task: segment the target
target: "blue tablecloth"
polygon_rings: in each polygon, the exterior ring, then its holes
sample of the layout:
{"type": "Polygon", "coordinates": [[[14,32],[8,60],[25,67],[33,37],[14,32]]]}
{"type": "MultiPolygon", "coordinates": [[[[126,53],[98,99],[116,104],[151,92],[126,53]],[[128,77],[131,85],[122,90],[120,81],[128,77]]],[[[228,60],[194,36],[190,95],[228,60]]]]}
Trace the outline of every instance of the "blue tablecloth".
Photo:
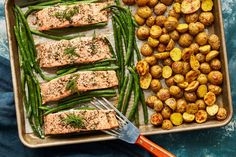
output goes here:
{"type": "MultiPolygon", "coordinates": [[[[18,137],[16,123],[14,102],[12,89],[11,74],[8,56],[8,50],[3,7],[3,0],[0,0],[0,76],[0,157],[16,157],[14,156],[22,157],[32,156],[37,157],[56,156],[71,157],[75,156],[88,157],[97,156],[106,157],[115,156],[119,157],[150,156],[150,154],[136,146],[119,141],[113,141],[101,142],[86,144],[64,146],[51,148],[30,149],[22,145],[18,137]]],[[[236,143],[235,145],[236,137],[236,117],[235,114],[232,120],[227,126],[221,128],[204,130],[172,134],[150,136],[149,138],[180,157],[232,157],[236,156],[236,143]]],[[[223,4],[223,12],[225,27],[226,40],[229,62],[229,67],[231,79],[231,87],[233,102],[234,105],[236,101],[236,82],[235,84],[236,76],[233,70],[236,70],[236,30],[235,32],[236,24],[236,0],[222,0],[223,4]]]]}

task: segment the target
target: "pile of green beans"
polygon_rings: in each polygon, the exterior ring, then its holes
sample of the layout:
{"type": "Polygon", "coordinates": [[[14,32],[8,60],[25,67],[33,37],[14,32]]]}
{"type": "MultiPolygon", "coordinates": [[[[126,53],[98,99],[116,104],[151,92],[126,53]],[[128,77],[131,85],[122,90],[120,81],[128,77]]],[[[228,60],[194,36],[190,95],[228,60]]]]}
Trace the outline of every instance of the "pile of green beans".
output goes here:
{"type": "Polygon", "coordinates": [[[133,67],[134,61],[134,54],[136,54],[136,58],[138,61],[142,59],[136,42],[135,33],[135,29],[137,26],[133,19],[130,9],[121,6],[117,0],[115,5],[111,5],[104,8],[105,9],[110,9],[112,12],[112,24],[113,28],[115,45],[115,49],[117,60],[117,64],[119,68],[117,72],[119,80],[119,96],[117,108],[119,110],[125,115],[126,115],[129,104],[133,90],[134,96],[134,101],[130,111],[128,114],[128,119],[132,121],[135,120],[136,125],[139,125],[139,114],[138,110],[139,102],[141,102],[143,110],[144,120],[145,124],[149,123],[148,122],[148,115],[147,106],[145,102],[144,94],[139,84],[139,78],[133,67]],[[130,73],[126,74],[127,68],[130,73]]]}

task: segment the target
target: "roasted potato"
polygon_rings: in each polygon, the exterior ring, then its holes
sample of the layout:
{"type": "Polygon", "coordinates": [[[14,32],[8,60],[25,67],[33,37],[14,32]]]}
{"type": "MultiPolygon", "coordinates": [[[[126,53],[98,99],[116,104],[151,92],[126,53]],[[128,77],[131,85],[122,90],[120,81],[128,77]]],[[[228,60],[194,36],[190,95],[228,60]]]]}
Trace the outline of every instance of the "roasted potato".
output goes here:
{"type": "Polygon", "coordinates": [[[160,89],[157,93],[157,97],[162,101],[164,101],[168,99],[169,97],[170,99],[170,94],[169,89],[165,88],[160,89]]]}
{"type": "Polygon", "coordinates": [[[203,53],[200,53],[196,54],[196,59],[201,63],[205,62],[205,55],[201,54],[203,53]]]}
{"type": "Polygon", "coordinates": [[[176,98],[181,98],[183,95],[183,91],[177,86],[171,86],[169,90],[170,90],[170,94],[176,98]]]}
{"type": "Polygon", "coordinates": [[[198,34],[200,31],[200,29],[196,23],[190,23],[189,26],[189,33],[194,36],[198,34]]]}
{"type": "Polygon", "coordinates": [[[144,59],[144,61],[146,61],[149,65],[153,66],[153,65],[157,64],[157,61],[155,56],[153,55],[151,56],[149,56],[144,59]]]}
{"type": "Polygon", "coordinates": [[[182,75],[186,75],[190,70],[191,68],[189,63],[187,62],[183,62],[183,68],[182,75]]]}
{"type": "Polygon", "coordinates": [[[164,44],[167,45],[169,43],[170,39],[171,39],[169,34],[163,34],[159,37],[159,41],[164,44]]]}
{"type": "Polygon", "coordinates": [[[206,56],[206,62],[208,62],[215,58],[219,55],[219,51],[213,50],[209,52],[206,56]]]}
{"type": "MultiPolygon", "coordinates": [[[[161,60],[169,58],[170,54],[169,52],[159,52],[161,53],[157,53],[153,55],[155,56],[157,60],[161,60]]],[[[160,44],[159,43],[159,45],[160,45],[160,44]]]]}
{"type": "Polygon", "coordinates": [[[215,95],[218,95],[222,93],[222,88],[220,86],[209,84],[208,87],[209,92],[213,92],[215,95]]]}
{"type": "Polygon", "coordinates": [[[216,119],[222,121],[220,120],[225,120],[227,117],[227,110],[225,108],[221,107],[220,107],[217,114],[216,115],[216,119]]]}
{"type": "Polygon", "coordinates": [[[172,113],[170,117],[171,122],[175,125],[178,126],[182,124],[183,122],[183,118],[181,113],[172,113]]]}
{"type": "Polygon", "coordinates": [[[139,7],[137,10],[137,14],[142,18],[146,19],[152,15],[152,9],[151,9],[147,6],[142,6],[144,7],[139,7]]]}
{"type": "Polygon", "coordinates": [[[207,120],[207,116],[208,118],[207,112],[204,110],[198,110],[198,111],[195,115],[195,121],[200,124],[206,122],[207,120]]]}
{"type": "Polygon", "coordinates": [[[155,100],[154,103],[154,111],[159,112],[161,112],[163,108],[164,105],[163,104],[161,100],[155,100]]]}
{"type": "Polygon", "coordinates": [[[221,72],[219,71],[211,71],[208,75],[208,79],[211,84],[216,85],[221,85],[223,81],[223,76],[221,72]]]}
{"type": "Polygon", "coordinates": [[[180,13],[176,13],[174,9],[170,9],[168,13],[168,16],[175,17],[177,19],[179,19],[181,15],[180,13]]]}
{"type": "Polygon", "coordinates": [[[178,25],[179,21],[178,23],[178,20],[174,17],[169,16],[166,21],[165,20],[164,26],[168,32],[170,32],[174,30],[175,30],[178,25]]]}
{"type": "Polygon", "coordinates": [[[168,87],[175,85],[174,78],[173,76],[167,79],[165,79],[165,82],[168,87]]]}
{"type": "Polygon", "coordinates": [[[162,86],[159,80],[157,79],[152,79],[150,86],[151,90],[156,93],[157,92],[162,88],[162,86]]]}
{"type": "Polygon", "coordinates": [[[166,79],[171,77],[172,75],[172,70],[170,66],[164,66],[162,70],[162,77],[166,79]]]}
{"type": "Polygon", "coordinates": [[[197,90],[197,96],[200,98],[204,98],[204,97],[208,91],[207,86],[205,85],[200,85],[197,90]]]}
{"type": "Polygon", "coordinates": [[[163,120],[162,125],[162,129],[167,130],[169,130],[173,128],[173,125],[171,121],[167,119],[165,120],[163,120]]]}
{"type": "Polygon", "coordinates": [[[195,41],[198,45],[202,46],[207,44],[208,42],[208,34],[206,32],[202,32],[200,33],[195,37],[195,41]]]}
{"type": "Polygon", "coordinates": [[[182,51],[182,60],[185,61],[189,61],[191,56],[194,54],[193,50],[190,48],[184,48],[182,51]]]}
{"type": "Polygon", "coordinates": [[[148,74],[142,75],[140,77],[140,87],[143,89],[148,89],[151,83],[152,79],[152,75],[150,73],[146,73],[148,74]]]}
{"type": "Polygon", "coordinates": [[[175,47],[175,43],[173,39],[170,38],[170,40],[166,47],[166,51],[170,51],[175,47]]]}
{"type": "Polygon", "coordinates": [[[153,54],[153,50],[151,46],[147,43],[144,43],[141,47],[141,54],[144,56],[151,56],[153,54]]]}
{"type": "Polygon", "coordinates": [[[199,45],[196,43],[192,43],[189,47],[193,52],[193,54],[198,54],[199,50],[199,45]]]}
{"type": "Polygon", "coordinates": [[[198,105],[195,103],[189,103],[186,108],[186,112],[190,114],[194,114],[198,112],[198,105]]]}
{"type": "Polygon", "coordinates": [[[135,20],[138,25],[141,26],[145,24],[145,19],[141,17],[137,14],[135,14],[134,17],[135,20]]]}
{"type": "Polygon", "coordinates": [[[193,92],[197,90],[199,85],[199,82],[197,81],[193,81],[190,83],[189,84],[187,87],[186,89],[185,87],[185,91],[188,92],[193,92]]]}
{"type": "Polygon", "coordinates": [[[202,10],[206,12],[208,11],[212,11],[213,7],[213,0],[202,0],[201,7],[202,10]]]}
{"type": "Polygon", "coordinates": [[[209,26],[213,24],[214,20],[214,16],[212,12],[204,12],[200,13],[199,17],[199,21],[206,26],[209,26]]]}
{"type": "Polygon", "coordinates": [[[162,63],[164,66],[171,66],[173,62],[174,61],[170,58],[166,58],[168,59],[164,59],[162,63]]]}
{"type": "Polygon", "coordinates": [[[148,38],[150,34],[150,30],[149,27],[145,26],[140,26],[137,30],[136,34],[138,39],[140,40],[144,40],[148,38]]]}
{"type": "Polygon", "coordinates": [[[200,72],[195,70],[192,70],[188,72],[185,77],[186,81],[189,83],[197,79],[200,74],[200,72]]]}
{"type": "Polygon", "coordinates": [[[211,68],[209,64],[205,62],[203,63],[201,63],[200,67],[200,71],[205,74],[207,74],[211,72],[211,68]]]}
{"type": "Polygon", "coordinates": [[[148,98],[147,96],[146,103],[150,108],[154,108],[154,101],[158,100],[159,99],[155,96],[149,96],[148,98]]]}
{"type": "Polygon", "coordinates": [[[170,107],[174,112],[176,108],[176,100],[173,98],[168,98],[165,102],[166,105],[170,107]]]}
{"type": "Polygon", "coordinates": [[[167,6],[162,3],[158,3],[154,8],[154,13],[157,15],[163,15],[167,9],[167,6]]]}
{"type": "Polygon", "coordinates": [[[180,61],[182,57],[182,54],[181,49],[176,47],[175,49],[174,47],[174,49],[170,51],[170,56],[173,61],[180,61]]]}
{"type": "Polygon", "coordinates": [[[197,97],[195,93],[196,92],[184,92],[184,96],[187,101],[190,102],[194,103],[197,99],[197,97]]]}
{"type": "Polygon", "coordinates": [[[193,38],[189,33],[185,33],[181,35],[180,36],[179,41],[178,42],[180,46],[184,47],[188,47],[192,44],[193,40],[193,38]]]}
{"type": "Polygon", "coordinates": [[[200,22],[196,22],[196,24],[198,27],[200,32],[203,32],[205,28],[204,24],[203,24],[200,22]]]}
{"type": "Polygon", "coordinates": [[[187,88],[187,87],[189,83],[185,81],[181,83],[176,84],[178,85],[177,86],[183,89],[187,88]]]}
{"type": "Polygon", "coordinates": [[[194,103],[198,105],[198,109],[201,110],[205,110],[206,109],[206,105],[204,101],[205,100],[199,99],[194,103]]]}
{"type": "Polygon", "coordinates": [[[162,115],[164,119],[169,119],[172,113],[172,111],[168,106],[164,106],[164,107],[161,112],[162,115]]]}
{"type": "Polygon", "coordinates": [[[183,83],[184,81],[184,76],[180,74],[176,74],[174,77],[174,79],[175,83],[180,84],[178,83],[183,83]]]}
{"type": "Polygon", "coordinates": [[[201,85],[207,84],[208,80],[206,75],[204,74],[200,74],[197,79],[197,82],[198,80],[201,85]]]}
{"type": "Polygon", "coordinates": [[[149,65],[146,61],[143,60],[139,61],[136,65],[136,69],[139,75],[143,76],[144,75],[148,73],[149,73],[149,65]]]}
{"type": "Polygon", "coordinates": [[[193,55],[191,55],[190,60],[190,65],[193,70],[198,70],[200,68],[200,64],[196,57],[193,55]]]}
{"type": "Polygon", "coordinates": [[[199,17],[198,13],[193,13],[191,14],[186,14],[184,17],[185,22],[189,24],[192,23],[194,23],[198,21],[198,17],[199,17]]]}
{"type": "Polygon", "coordinates": [[[169,52],[164,52],[166,49],[166,45],[161,43],[160,43],[157,48],[157,52],[160,52],[166,54],[166,55],[162,55],[160,56],[165,57],[162,59],[165,59],[169,57],[169,52]],[[168,55],[167,57],[167,53],[168,55]]]}
{"type": "Polygon", "coordinates": [[[123,3],[127,5],[134,5],[135,4],[135,0],[122,0],[123,3]]]}
{"type": "Polygon", "coordinates": [[[163,15],[160,15],[156,17],[156,25],[161,26],[159,27],[163,27],[165,22],[166,22],[167,18],[163,15]]]}
{"type": "Polygon", "coordinates": [[[183,62],[179,61],[174,62],[172,64],[172,68],[173,72],[177,74],[181,74],[183,71],[184,66],[183,62]]]}
{"type": "Polygon", "coordinates": [[[160,0],[160,2],[168,6],[172,4],[173,2],[173,0],[160,0]]]}
{"type": "Polygon", "coordinates": [[[152,27],[155,23],[156,17],[152,15],[153,16],[148,17],[146,21],[146,25],[150,27],[152,27]]]}
{"type": "Polygon", "coordinates": [[[218,36],[214,34],[213,34],[209,36],[208,43],[212,46],[210,47],[214,50],[219,50],[220,46],[220,40],[218,36]]]}
{"type": "Polygon", "coordinates": [[[172,40],[173,39],[174,41],[178,41],[180,36],[179,35],[178,31],[175,30],[169,33],[172,40]]]}
{"type": "Polygon", "coordinates": [[[214,70],[220,70],[221,68],[221,61],[220,60],[215,58],[216,59],[213,59],[210,63],[211,68],[214,70]]]}
{"type": "Polygon", "coordinates": [[[177,2],[173,4],[173,8],[176,13],[181,13],[181,4],[177,2]]]}
{"type": "Polygon", "coordinates": [[[178,99],[176,103],[176,112],[180,113],[184,113],[186,111],[187,103],[185,99],[178,99]]]}
{"type": "Polygon", "coordinates": [[[148,0],[150,1],[146,4],[150,7],[153,8],[158,2],[158,0],[148,0]]]}
{"type": "Polygon", "coordinates": [[[153,37],[148,37],[148,45],[149,45],[153,48],[157,47],[159,43],[159,40],[152,38],[153,37]]]}
{"type": "Polygon", "coordinates": [[[207,104],[205,105],[212,106],[216,101],[216,96],[213,92],[210,92],[206,93],[204,97],[204,102],[207,104]]]}
{"type": "Polygon", "coordinates": [[[189,25],[185,23],[181,24],[178,24],[178,26],[176,28],[177,31],[181,33],[184,33],[188,31],[189,27],[189,25]]]}
{"type": "Polygon", "coordinates": [[[159,113],[154,113],[151,115],[150,122],[151,124],[155,126],[158,126],[162,124],[163,120],[163,118],[161,114],[159,113]]]}
{"type": "Polygon", "coordinates": [[[136,4],[141,7],[141,6],[145,6],[149,1],[150,0],[135,0],[136,4]]]}
{"type": "Polygon", "coordinates": [[[157,26],[158,25],[153,25],[150,30],[150,36],[155,39],[156,39],[160,37],[162,33],[162,31],[161,27],[157,26]]]}
{"type": "Polygon", "coordinates": [[[204,55],[208,54],[211,50],[211,46],[209,45],[203,45],[205,46],[200,46],[199,48],[199,52],[203,54],[204,55]]]}
{"type": "Polygon", "coordinates": [[[197,12],[199,10],[201,2],[200,4],[200,0],[183,0],[181,4],[181,12],[184,14],[191,14],[197,12]]]}
{"type": "Polygon", "coordinates": [[[207,106],[206,109],[207,113],[211,116],[215,116],[218,112],[219,110],[219,106],[215,104],[211,106],[207,106]]]}
{"type": "Polygon", "coordinates": [[[189,112],[184,112],[183,115],[183,120],[188,123],[193,122],[195,118],[195,115],[193,114],[187,113],[189,112]]]}
{"type": "Polygon", "coordinates": [[[150,72],[153,78],[160,78],[162,75],[162,70],[161,66],[157,65],[155,65],[150,68],[150,72]]]}

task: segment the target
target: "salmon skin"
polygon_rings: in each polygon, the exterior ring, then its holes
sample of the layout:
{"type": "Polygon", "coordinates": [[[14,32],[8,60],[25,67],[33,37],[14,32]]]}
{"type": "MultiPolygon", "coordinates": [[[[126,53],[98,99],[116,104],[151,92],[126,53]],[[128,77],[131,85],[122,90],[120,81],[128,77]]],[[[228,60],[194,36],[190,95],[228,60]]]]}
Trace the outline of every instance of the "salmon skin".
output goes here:
{"type": "Polygon", "coordinates": [[[50,7],[48,7],[39,11],[35,14],[36,19],[35,23],[37,26],[38,31],[42,31],[54,29],[58,29],[73,26],[73,27],[84,26],[90,25],[103,22],[108,22],[108,11],[102,9],[107,6],[106,2],[102,3],[90,3],[67,5],[57,5],[50,7]]]}
{"type": "Polygon", "coordinates": [[[108,59],[112,57],[112,55],[108,44],[104,37],[81,37],[70,40],[51,41],[38,44],[36,47],[39,63],[40,67],[45,68],[49,68],[62,66],[76,64],[84,64],[91,63],[105,59],[108,59]]]}
{"type": "Polygon", "coordinates": [[[71,74],[66,75],[59,78],[57,78],[48,82],[40,84],[42,100],[43,104],[53,101],[57,101],[64,98],[69,96],[77,92],[83,92],[91,90],[102,89],[108,88],[115,87],[118,85],[118,81],[115,70],[111,70],[109,71],[82,71],[71,74]]]}
{"type": "Polygon", "coordinates": [[[51,135],[62,134],[75,133],[83,131],[104,130],[115,128],[119,127],[118,120],[117,122],[116,114],[114,110],[72,110],[70,111],[60,112],[46,115],[44,118],[44,123],[45,135],[51,135]],[[74,117],[75,116],[79,117],[82,121],[82,125],[78,126],[71,125],[71,124],[64,120],[69,116],[73,114],[74,117]]]}

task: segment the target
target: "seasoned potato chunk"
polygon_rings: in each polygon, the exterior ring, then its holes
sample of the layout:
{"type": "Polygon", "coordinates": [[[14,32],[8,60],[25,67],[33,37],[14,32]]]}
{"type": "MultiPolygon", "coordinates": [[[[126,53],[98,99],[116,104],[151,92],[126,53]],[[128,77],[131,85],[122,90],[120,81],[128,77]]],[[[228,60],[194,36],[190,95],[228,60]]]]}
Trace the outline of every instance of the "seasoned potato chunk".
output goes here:
{"type": "Polygon", "coordinates": [[[150,68],[150,72],[153,78],[157,78],[156,79],[161,77],[162,75],[162,70],[161,66],[157,65],[155,65],[150,68]]]}
{"type": "Polygon", "coordinates": [[[198,70],[200,66],[200,64],[196,57],[197,56],[191,55],[190,60],[190,65],[193,70],[198,70]]]}
{"type": "Polygon", "coordinates": [[[152,125],[157,126],[161,125],[163,121],[163,118],[161,114],[159,113],[155,113],[151,115],[150,121],[152,125]]]}
{"type": "Polygon", "coordinates": [[[180,36],[179,41],[178,42],[180,46],[184,47],[188,47],[192,44],[193,40],[193,38],[189,33],[185,33],[181,35],[180,36]]]}
{"type": "Polygon", "coordinates": [[[220,40],[218,36],[214,34],[210,35],[210,36],[208,40],[208,42],[211,46],[213,50],[219,50],[220,46],[220,40]]]}
{"type": "Polygon", "coordinates": [[[140,7],[137,9],[137,13],[140,17],[145,19],[151,16],[152,14],[152,10],[147,6],[142,6],[144,7],[140,7]]]}
{"type": "Polygon", "coordinates": [[[223,81],[223,74],[219,71],[211,71],[208,75],[208,79],[211,84],[217,85],[221,85],[223,81]]]}
{"type": "Polygon", "coordinates": [[[149,96],[146,100],[146,104],[151,108],[155,107],[154,106],[154,101],[158,100],[159,99],[155,96],[149,96]]]}
{"type": "Polygon", "coordinates": [[[172,111],[168,106],[164,106],[164,107],[161,112],[162,115],[164,119],[169,119],[172,113],[172,111]]]}
{"type": "Polygon", "coordinates": [[[212,11],[213,7],[213,0],[202,0],[201,7],[202,10],[207,12],[208,11],[212,11]]]}
{"type": "Polygon", "coordinates": [[[219,120],[225,120],[227,117],[227,110],[225,108],[221,107],[220,107],[216,116],[216,119],[219,120]]]}
{"type": "Polygon", "coordinates": [[[183,122],[183,118],[181,113],[173,113],[172,115],[171,113],[170,119],[173,124],[177,126],[181,125],[183,122]]]}
{"type": "Polygon", "coordinates": [[[166,119],[167,120],[163,120],[162,127],[162,129],[167,130],[169,130],[173,128],[173,125],[171,121],[166,119]]]}
{"type": "Polygon", "coordinates": [[[158,92],[160,90],[162,86],[159,80],[157,79],[152,79],[150,86],[151,90],[154,92],[158,92]]]}
{"type": "Polygon", "coordinates": [[[197,96],[200,98],[204,98],[204,97],[208,91],[207,90],[207,86],[205,85],[200,85],[197,90],[197,96]]]}
{"type": "Polygon", "coordinates": [[[185,99],[178,99],[176,103],[177,107],[176,105],[176,112],[183,113],[186,111],[187,103],[185,99]]]}
{"type": "Polygon", "coordinates": [[[197,90],[199,85],[199,82],[197,81],[193,81],[190,83],[189,84],[187,87],[186,89],[185,87],[185,91],[188,92],[193,92],[197,90]]]}
{"type": "Polygon", "coordinates": [[[213,50],[214,51],[210,51],[206,56],[206,62],[208,62],[215,58],[219,55],[219,51],[213,50]]]}
{"type": "Polygon", "coordinates": [[[200,7],[200,0],[183,0],[181,4],[181,12],[185,14],[190,14],[198,11],[200,7]]]}
{"type": "Polygon", "coordinates": [[[215,104],[211,106],[207,106],[206,109],[207,113],[211,116],[215,116],[218,112],[219,110],[219,106],[215,104]]]}
{"type": "Polygon", "coordinates": [[[170,99],[170,93],[168,89],[167,88],[163,88],[159,90],[157,94],[157,97],[162,101],[164,101],[168,99],[169,97],[170,99]]]}
{"type": "Polygon", "coordinates": [[[162,3],[158,3],[154,8],[154,13],[157,15],[163,15],[167,9],[167,6],[166,5],[162,3]]]}
{"type": "Polygon", "coordinates": [[[170,51],[170,56],[173,61],[177,61],[181,60],[182,56],[182,53],[180,48],[174,48],[174,49],[170,51]]]}
{"type": "Polygon", "coordinates": [[[166,105],[170,107],[174,112],[175,110],[177,105],[176,104],[176,100],[173,98],[168,98],[165,102],[166,105]]]}
{"type": "Polygon", "coordinates": [[[195,115],[193,114],[187,113],[189,112],[184,112],[183,115],[183,120],[188,123],[193,122],[195,118],[195,115]]]}
{"type": "Polygon", "coordinates": [[[170,66],[164,66],[162,72],[162,77],[165,78],[170,78],[172,75],[172,70],[170,66]]]}
{"type": "Polygon", "coordinates": [[[198,105],[195,103],[189,103],[186,108],[186,112],[190,114],[195,114],[198,110],[198,105]]]}
{"type": "Polygon", "coordinates": [[[206,93],[204,97],[204,101],[208,106],[212,106],[216,101],[216,97],[214,93],[213,92],[210,92],[206,93]]]}
{"type": "Polygon", "coordinates": [[[142,76],[148,73],[149,71],[149,65],[146,61],[142,60],[143,61],[139,61],[136,66],[136,71],[137,69],[138,74],[142,76]]]}
{"type": "Polygon", "coordinates": [[[143,89],[148,89],[151,83],[152,79],[152,75],[150,73],[146,73],[148,74],[142,75],[140,77],[140,87],[143,89]]]}
{"type": "Polygon", "coordinates": [[[164,106],[161,100],[157,99],[159,100],[155,100],[154,103],[154,111],[159,112],[161,112],[164,106]]]}
{"type": "Polygon", "coordinates": [[[209,26],[213,24],[214,20],[214,16],[212,12],[203,12],[201,13],[200,13],[199,17],[199,21],[205,25],[205,26],[209,26]]]}
{"type": "Polygon", "coordinates": [[[205,110],[199,110],[195,115],[195,121],[200,124],[203,123],[207,121],[207,116],[208,118],[207,113],[205,110]]]}

